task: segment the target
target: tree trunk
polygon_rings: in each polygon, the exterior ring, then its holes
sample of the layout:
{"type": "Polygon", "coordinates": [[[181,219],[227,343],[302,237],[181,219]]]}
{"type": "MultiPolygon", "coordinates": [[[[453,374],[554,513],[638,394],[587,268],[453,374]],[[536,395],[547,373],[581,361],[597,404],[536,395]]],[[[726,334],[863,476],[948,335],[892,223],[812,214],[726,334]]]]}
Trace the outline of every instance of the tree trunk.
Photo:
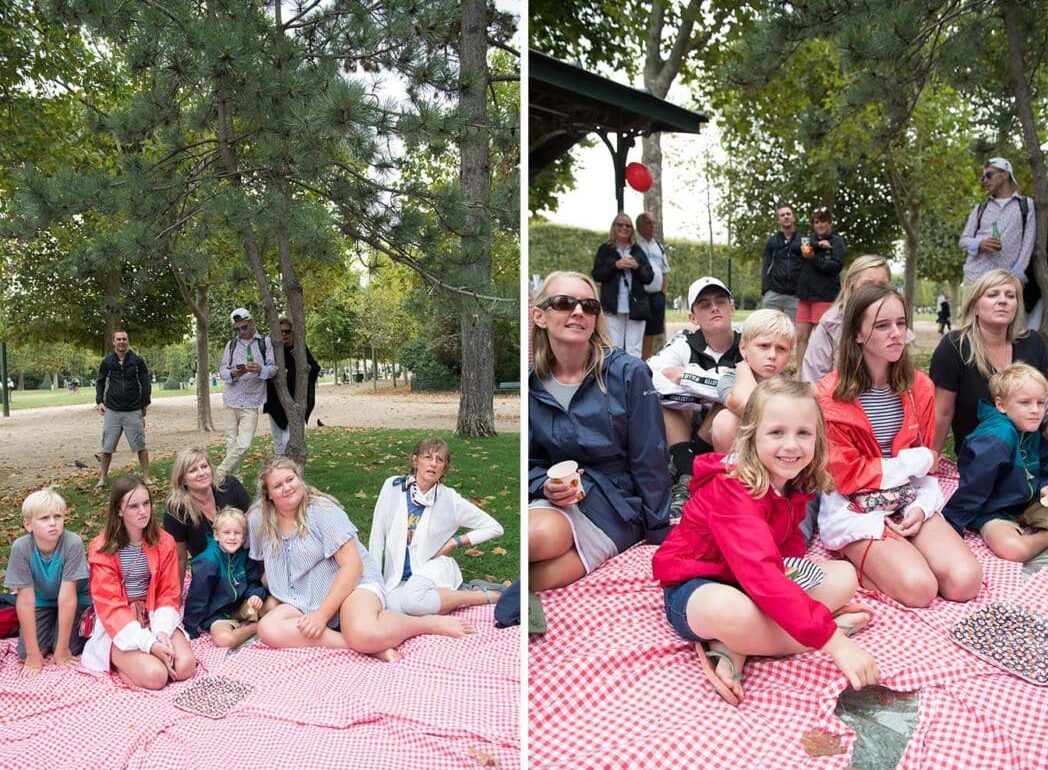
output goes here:
{"type": "Polygon", "coordinates": [[[207,287],[205,283],[197,288],[196,306],[201,311],[200,315],[195,315],[197,365],[196,370],[197,429],[206,432],[214,431],[214,427],[211,409],[210,388],[209,344],[209,313],[207,287]]]}
{"type": "Polygon", "coordinates": [[[121,272],[119,268],[108,270],[100,276],[100,283],[103,290],[105,311],[103,349],[103,356],[113,351],[113,340],[114,334],[121,324],[122,299],[121,294],[121,272]]]}
{"type": "Polygon", "coordinates": [[[662,167],[661,134],[657,133],[642,138],[642,161],[652,174],[652,186],[644,193],[643,200],[644,210],[652,214],[655,218],[656,223],[655,238],[663,242],[662,189],[661,171],[662,167]]]}
{"type": "MultiPolygon", "coordinates": [[[[459,103],[469,118],[460,145],[460,179],[468,212],[461,240],[464,258],[463,285],[486,294],[491,281],[491,232],[486,210],[490,187],[489,137],[487,128],[486,91],[488,82],[487,53],[487,9],[485,0],[464,0],[462,7],[460,53],[460,80],[459,103]]],[[[462,299],[460,333],[461,365],[460,401],[456,432],[460,437],[494,436],[494,369],[493,318],[477,301],[462,299]]]]}
{"type": "MultiPolygon", "coordinates": [[[[1036,226],[1034,247],[1031,263],[1034,267],[1034,274],[1044,300],[1048,304],[1048,227],[1048,174],[1033,110],[1029,86],[1024,68],[1024,55],[1021,38],[1021,22],[1018,16],[1019,5],[1011,0],[1000,0],[1000,10],[1006,34],[1008,68],[1016,109],[1033,178],[1035,217],[1036,226]]],[[[1048,313],[1044,313],[1040,329],[1041,335],[1048,335],[1048,313]]]]}
{"type": "Polygon", "coordinates": [[[913,304],[916,288],[917,249],[919,240],[920,203],[909,194],[905,181],[895,167],[889,162],[886,171],[893,203],[900,224],[905,234],[904,298],[907,311],[907,325],[913,329],[913,304]]]}

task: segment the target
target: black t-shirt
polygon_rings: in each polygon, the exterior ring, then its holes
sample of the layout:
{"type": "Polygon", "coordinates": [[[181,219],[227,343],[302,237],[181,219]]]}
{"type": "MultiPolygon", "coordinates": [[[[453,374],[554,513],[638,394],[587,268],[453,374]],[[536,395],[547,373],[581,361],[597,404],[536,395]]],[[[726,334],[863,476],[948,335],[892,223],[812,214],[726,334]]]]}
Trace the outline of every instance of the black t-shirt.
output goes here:
{"type": "MultiPolygon", "coordinates": [[[[953,331],[943,337],[932,356],[929,375],[936,386],[957,393],[952,424],[955,451],[959,452],[964,440],[978,426],[977,405],[980,399],[992,402],[988,386],[988,380],[981,375],[973,361],[969,364],[963,363],[969,352],[968,345],[960,346],[960,331],[953,331]]],[[[1012,360],[1029,364],[1048,377],[1048,345],[1039,333],[1031,332],[1025,336],[1014,340],[1012,360]]]]}
{"type": "MultiPolygon", "coordinates": [[[[195,556],[204,550],[212,533],[212,523],[202,516],[200,523],[195,527],[190,523],[182,523],[166,505],[163,520],[163,529],[171,535],[177,543],[185,543],[190,555],[195,556]]],[[[234,475],[227,475],[221,487],[213,488],[217,511],[228,505],[238,508],[246,513],[251,505],[251,500],[241,482],[234,475]]]]}

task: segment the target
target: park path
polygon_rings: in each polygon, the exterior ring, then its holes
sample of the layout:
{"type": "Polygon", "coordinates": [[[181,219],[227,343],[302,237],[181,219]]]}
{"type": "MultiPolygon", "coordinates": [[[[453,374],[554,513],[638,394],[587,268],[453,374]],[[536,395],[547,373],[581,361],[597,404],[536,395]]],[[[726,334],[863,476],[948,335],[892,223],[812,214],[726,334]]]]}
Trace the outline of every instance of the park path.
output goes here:
{"type": "MultiPolygon", "coordinates": [[[[12,411],[10,418],[0,418],[0,491],[18,491],[57,480],[76,470],[76,460],[97,468],[94,456],[100,445],[102,418],[92,405],[73,405],[12,411]]],[[[376,394],[370,384],[336,386],[323,383],[317,390],[317,404],[311,419],[311,427],[319,419],[327,426],[362,428],[401,428],[455,430],[459,398],[458,393],[410,393],[402,383],[395,391],[389,382],[381,382],[376,394]]],[[[223,444],[221,394],[213,394],[211,405],[217,431],[199,432],[196,427],[196,401],[193,395],[156,399],[147,412],[147,444],[152,457],[170,456],[185,446],[223,444]]],[[[520,399],[518,395],[500,395],[495,398],[496,429],[501,432],[520,432],[520,399]]],[[[122,439],[113,461],[114,470],[135,467],[135,458],[122,439]]],[[[261,415],[257,434],[269,438],[268,418],[261,415]]]]}

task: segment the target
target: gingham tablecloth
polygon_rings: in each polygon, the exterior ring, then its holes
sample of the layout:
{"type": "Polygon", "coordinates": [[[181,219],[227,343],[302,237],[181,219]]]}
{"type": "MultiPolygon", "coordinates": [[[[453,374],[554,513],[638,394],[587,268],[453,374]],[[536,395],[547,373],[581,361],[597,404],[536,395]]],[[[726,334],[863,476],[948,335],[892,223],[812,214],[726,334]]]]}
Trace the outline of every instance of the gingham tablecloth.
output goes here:
{"type": "MultiPolygon", "coordinates": [[[[549,632],[529,643],[529,759],[532,770],[552,768],[702,768],[706,770],[848,768],[855,735],[833,712],[847,681],[827,654],[819,652],[784,658],[750,658],[746,667],[744,702],[736,709],[719,698],[702,673],[691,644],[679,638],[664,619],[662,591],[651,577],[652,546],[638,545],[572,586],[542,594],[549,632]],[[843,753],[810,758],[801,738],[816,728],[839,738],[843,753]]],[[[1048,570],[1024,583],[1021,565],[996,559],[977,536],[966,541],[984,566],[984,588],[972,603],[958,604],[938,599],[927,609],[909,610],[879,594],[861,591],[859,598],[876,606],[876,618],[856,640],[878,659],[882,685],[897,691],[920,691],[918,722],[899,765],[900,770],[1022,770],[1048,767],[1048,688],[1036,687],[980,661],[951,642],[945,633],[952,624],[984,603],[1008,598],[1041,613],[1048,611],[1048,570]]],[[[956,468],[944,461],[939,478],[947,497],[957,488],[956,468]]],[[[808,556],[830,558],[817,540],[808,556]]]]}

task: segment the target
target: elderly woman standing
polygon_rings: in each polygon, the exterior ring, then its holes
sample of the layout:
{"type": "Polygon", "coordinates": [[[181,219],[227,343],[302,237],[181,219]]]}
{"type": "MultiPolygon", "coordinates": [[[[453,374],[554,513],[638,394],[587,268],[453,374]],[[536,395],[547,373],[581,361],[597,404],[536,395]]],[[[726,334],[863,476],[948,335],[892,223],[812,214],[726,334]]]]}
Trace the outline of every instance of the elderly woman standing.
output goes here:
{"type": "Polygon", "coordinates": [[[665,435],[659,396],[653,386],[649,369],[642,361],[610,347],[595,286],[587,276],[571,272],[554,272],[547,277],[534,300],[532,337],[535,363],[529,377],[529,514],[528,549],[530,584],[533,591],[561,587],[576,581],[642,539],[659,544],[668,532],[670,489],[665,435]],[[571,459],[581,466],[582,499],[577,488],[546,475],[552,465],[571,459]]]}
{"type": "Polygon", "coordinates": [[[650,317],[650,303],[644,286],[654,280],[654,271],[642,248],[636,242],[632,221],[627,214],[620,212],[613,220],[607,242],[601,244],[597,251],[592,271],[592,278],[600,283],[600,303],[606,315],[607,330],[613,345],[636,357],[641,357],[646,322],[650,317]]]}
{"type": "Polygon", "coordinates": [[[299,466],[287,457],[277,457],[267,463],[259,474],[258,501],[249,514],[250,558],[264,561],[271,594],[282,603],[261,619],[257,630],[261,640],[271,647],[323,647],[354,650],[391,661],[402,657],[395,648],[409,637],[429,633],[458,637],[474,632],[472,625],[457,618],[432,615],[413,617],[386,609],[383,579],[377,563],[356,537],[357,530],[336,500],[305,484],[299,466]]]}
{"type": "Polygon", "coordinates": [[[1048,347],[1040,334],[1026,332],[1023,308],[1023,289],[1020,280],[1006,270],[995,269],[975,280],[967,289],[958,328],[942,338],[931,359],[930,376],[935,385],[936,428],[931,447],[937,454],[942,452],[948,431],[952,426],[955,449],[958,453],[966,438],[978,424],[977,408],[980,400],[992,402],[988,382],[991,376],[1016,362],[1027,363],[1043,373],[1048,372],[1048,347]]]}

